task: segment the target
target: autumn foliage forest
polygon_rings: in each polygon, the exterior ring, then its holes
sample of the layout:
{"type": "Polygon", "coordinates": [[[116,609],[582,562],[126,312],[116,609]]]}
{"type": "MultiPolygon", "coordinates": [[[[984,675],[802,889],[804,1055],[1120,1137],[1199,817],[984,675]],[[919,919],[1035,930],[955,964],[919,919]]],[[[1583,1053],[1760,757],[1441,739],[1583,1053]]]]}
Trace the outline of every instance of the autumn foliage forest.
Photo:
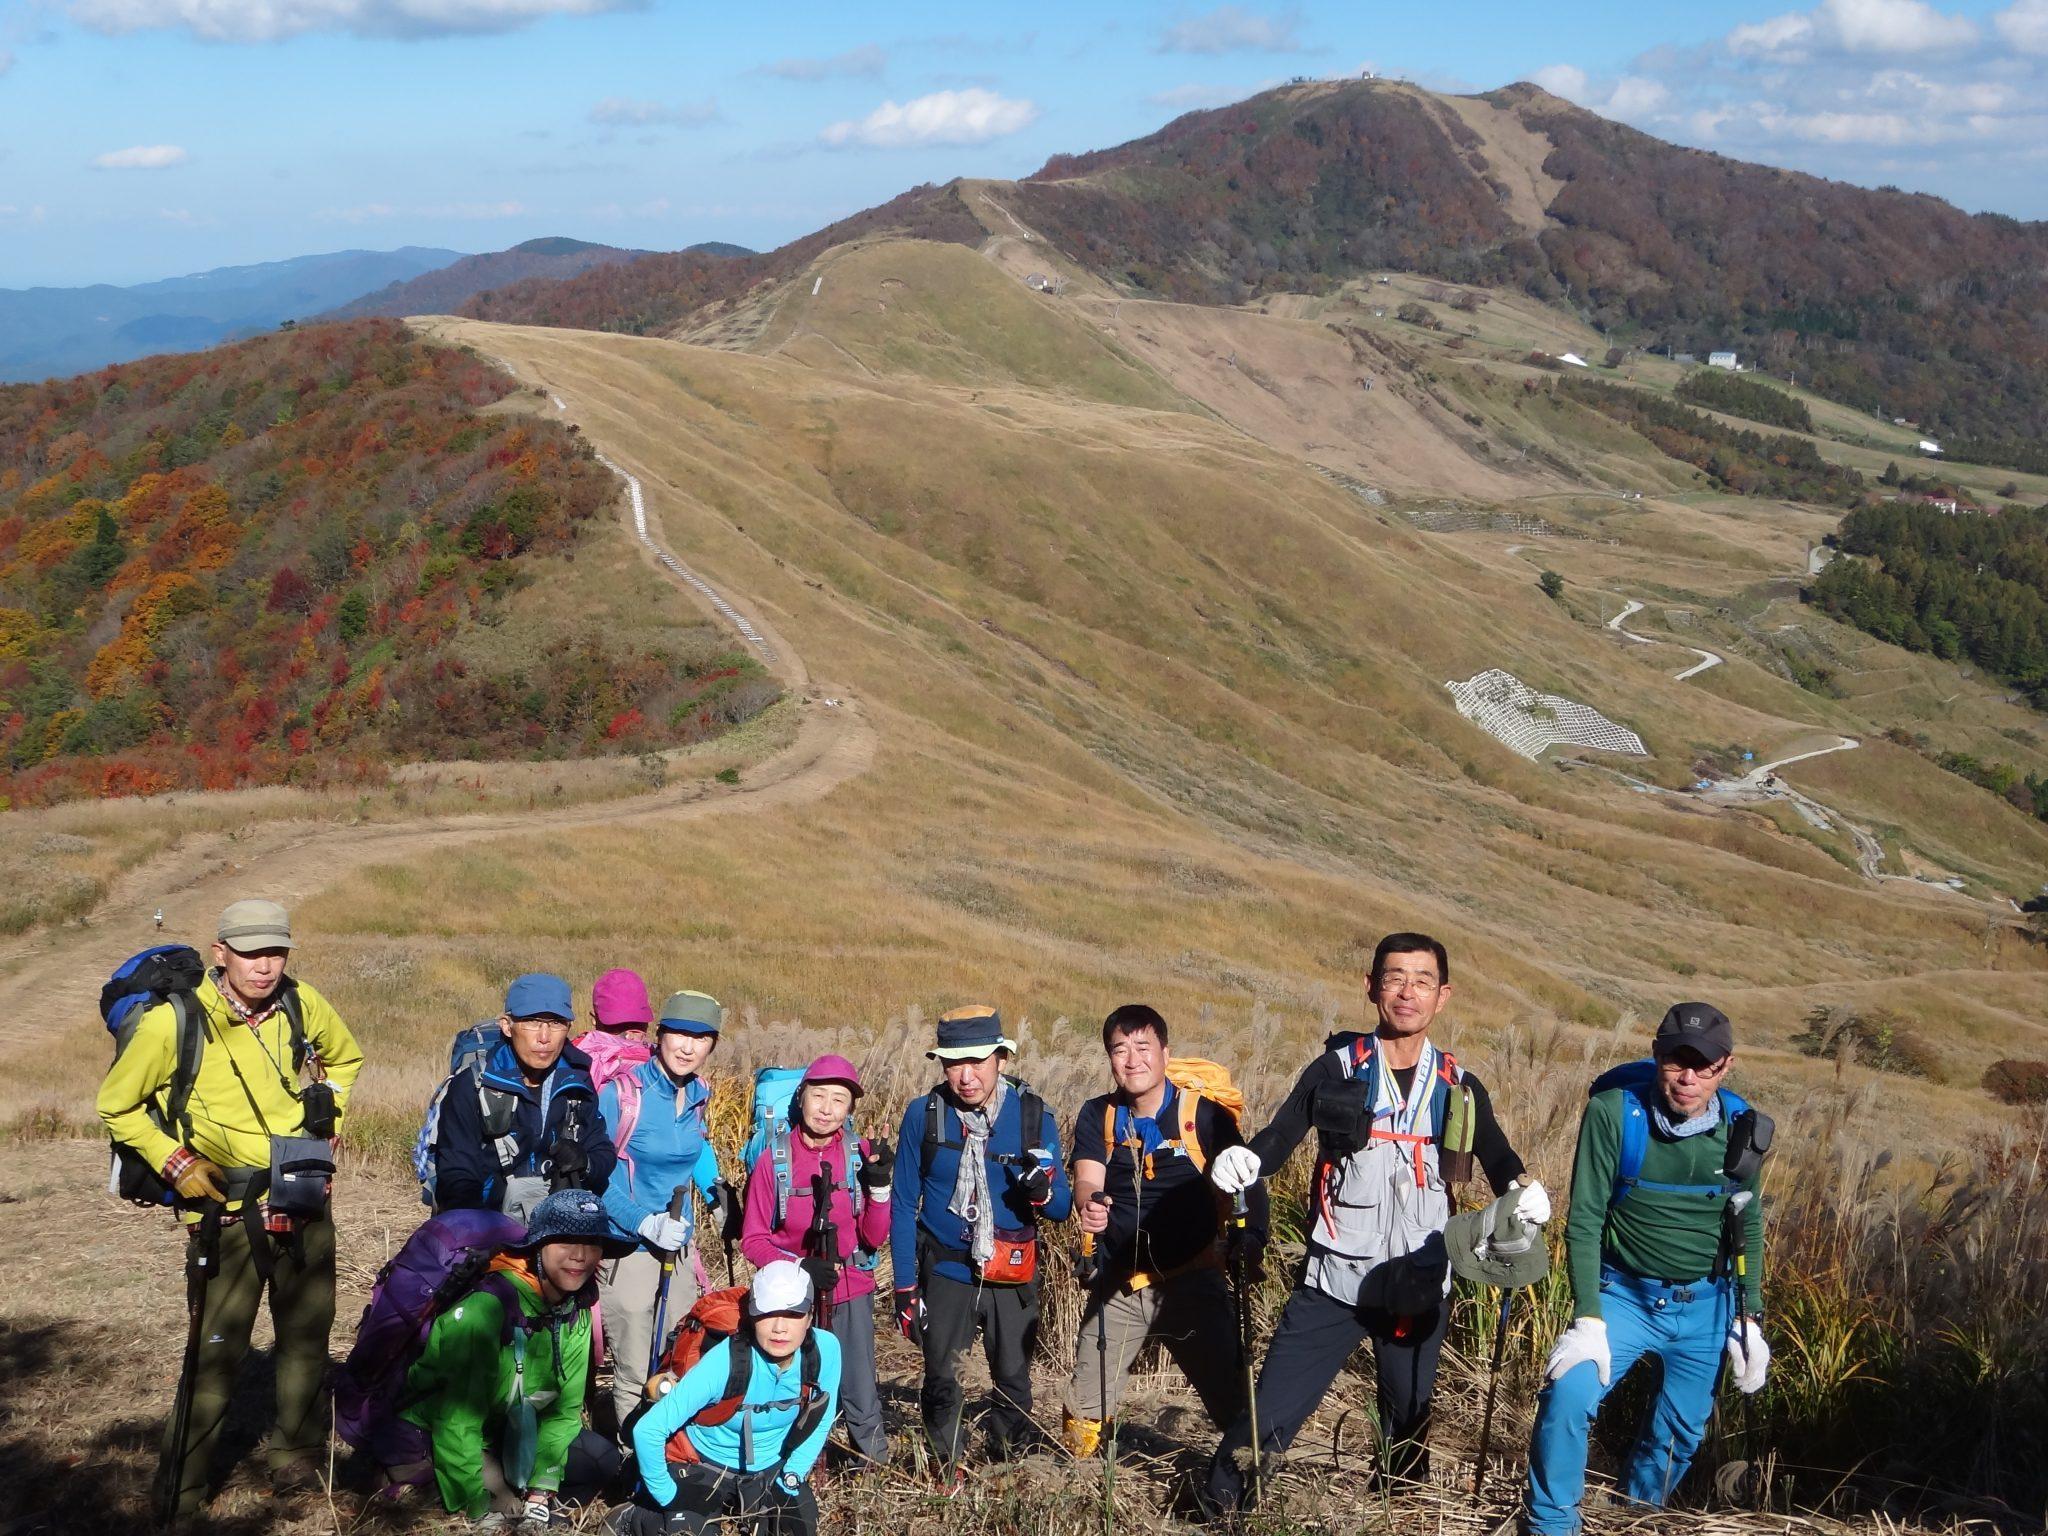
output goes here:
{"type": "Polygon", "coordinates": [[[500,621],[502,606],[616,500],[618,482],[566,428],[518,413],[479,414],[515,386],[472,354],[422,344],[397,322],[376,320],[308,327],[200,354],[160,357],[47,384],[0,389],[0,797],[19,807],[83,796],[377,779],[397,760],[631,753],[707,737],[775,694],[751,661],[718,645],[685,656],[565,629],[513,663],[479,666],[461,642],[500,621]]]}

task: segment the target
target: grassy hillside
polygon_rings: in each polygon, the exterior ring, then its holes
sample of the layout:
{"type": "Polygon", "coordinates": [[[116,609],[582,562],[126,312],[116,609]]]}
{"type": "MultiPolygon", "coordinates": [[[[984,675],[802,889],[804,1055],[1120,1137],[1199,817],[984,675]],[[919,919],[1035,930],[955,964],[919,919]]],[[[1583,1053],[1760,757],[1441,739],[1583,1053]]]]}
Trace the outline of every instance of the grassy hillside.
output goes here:
{"type": "Polygon", "coordinates": [[[1696,351],[1737,347],[1859,409],[1912,418],[1937,435],[1968,434],[1974,457],[2031,465],[2026,444],[2048,432],[2048,346],[2031,319],[2044,305],[2048,226],[1962,212],[1932,197],[1863,189],[1665,144],[1522,84],[1475,98],[1445,98],[1389,81],[1286,85],[1229,107],[1185,115],[1153,135],[1113,149],[1056,157],[1012,194],[1021,216],[1079,264],[1137,292],[1223,304],[1266,292],[1325,288],[1380,268],[1408,269],[1460,281],[1522,287],[1548,301],[1567,300],[1616,339],[1696,351]]]}
{"type": "Polygon", "coordinates": [[[196,357],[165,358],[46,386],[0,391],[0,794],[16,807],[92,795],[382,779],[390,763],[433,758],[554,757],[641,751],[698,740],[755,711],[774,690],[713,630],[678,627],[654,640],[630,624],[608,631],[579,614],[505,628],[514,594],[549,577],[546,560],[571,558],[587,526],[615,502],[617,481],[568,430],[501,410],[512,384],[474,357],[424,344],[386,321],[300,330],[196,357]]]}

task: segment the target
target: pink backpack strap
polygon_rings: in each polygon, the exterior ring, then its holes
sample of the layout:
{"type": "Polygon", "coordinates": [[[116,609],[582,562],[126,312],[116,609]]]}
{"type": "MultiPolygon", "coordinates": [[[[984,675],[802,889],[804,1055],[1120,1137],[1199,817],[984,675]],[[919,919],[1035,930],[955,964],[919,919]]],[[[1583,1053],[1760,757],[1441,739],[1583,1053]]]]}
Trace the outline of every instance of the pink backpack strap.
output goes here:
{"type": "Polygon", "coordinates": [[[611,1132],[620,1162],[624,1164],[630,1179],[635,1175],[635,1167],[627,1147],[636,1127],[641,1107],[642,1089],[636,1070],[625,1073],[613,1080],[618,1096],[618,1114],[611,1132]]]}

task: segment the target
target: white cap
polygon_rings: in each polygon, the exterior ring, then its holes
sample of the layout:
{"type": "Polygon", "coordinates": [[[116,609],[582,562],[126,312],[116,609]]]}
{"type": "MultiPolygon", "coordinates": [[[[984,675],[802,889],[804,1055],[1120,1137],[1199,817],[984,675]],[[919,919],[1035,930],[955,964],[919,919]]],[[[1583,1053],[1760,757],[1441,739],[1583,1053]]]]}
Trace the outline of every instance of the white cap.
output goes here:
{"type": "Polygon", "coordinates": [[[750,1310],[754,1316],[809,1311],[813,1295],[811,1281],[801,1264],[792,1260],[777,1260],[761,1268],[753,1278],[750,1290],[750,1310]]]}

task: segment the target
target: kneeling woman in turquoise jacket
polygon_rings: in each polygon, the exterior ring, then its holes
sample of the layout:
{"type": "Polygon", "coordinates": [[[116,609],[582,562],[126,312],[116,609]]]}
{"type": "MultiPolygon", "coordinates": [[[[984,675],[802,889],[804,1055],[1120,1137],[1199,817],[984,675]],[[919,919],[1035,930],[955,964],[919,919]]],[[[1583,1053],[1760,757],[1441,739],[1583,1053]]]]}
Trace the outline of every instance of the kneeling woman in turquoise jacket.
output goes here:
{"type": "MultiPolygon", "coordinates": [[[[837,1413],[841,1358],[839,1342],[830,1332],[812,1329],[814,1298],[810,1280],[799,1263],[783,1260],[762,1267],[752,1282],[737,1335],[707,1350],[696,1365],[653,1401],[634,1426],[633,1439],[641,1481],[639,1501],[614,1520],[618,1536],[656,1536],[660,1533],[704,1534],[727,1520],[766,1536],[815,1536],[819,1511],[808,1481],[837,1413]],[[681,1447],[669,1445],[680,1430],[681,1447]],[[686,1459],[672,1462],[679,1448],[686,1459]]],[[[659,1377],[651,1386],[658,1391],[667,1383],[659,1377]]]]}

